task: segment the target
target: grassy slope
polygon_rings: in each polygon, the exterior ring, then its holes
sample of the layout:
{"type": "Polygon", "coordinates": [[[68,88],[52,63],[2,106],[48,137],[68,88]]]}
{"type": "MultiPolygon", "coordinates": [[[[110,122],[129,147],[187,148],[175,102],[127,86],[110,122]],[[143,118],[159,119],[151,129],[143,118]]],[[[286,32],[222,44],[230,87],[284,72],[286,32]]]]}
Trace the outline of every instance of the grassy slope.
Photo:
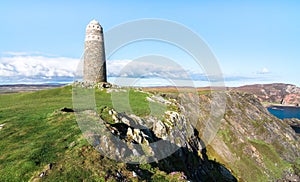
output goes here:
{"type": "MultiPolygon", "coordinates": [[[[115,173],[120,170],[124,176],[132,177],[132,173],[127,169],[125,164],[115,162],[102,156],[92,147],[87,142],[82,136],[73,113],[64,113],[59,110],[64,107],[72,108],[72,86],[65,87],[28,93],[23,93],[0,95],[0,124],[6,124],[0,131],[0,181],[26,181],[30,180],[34,181],[39,179],[37,176],[48,168],[49,164],[53,164],[53,169],[47,171],[47,177],[43,180],[50,181],[80,181],[84,180],[93,181],[104,181],[104,176],[110,173],[115,173]]],[[[122,92],[118,93],[113,97],[126,99],[129,94],[129,100],[132,112],[140,117],[151,113],[150,107],[146,99],[147,94],[130,90],[122,94],[122,92]]],[[[97,91],[96,98],[98,110],[105,107],[112,108],[111,95],[103,91],[97,91]]],[[[175,177],[166,174],[158,169],[148,169],[153,175],[148,177],[154,180],[156,179],[168,181],[175,177]]],[[[120,106],[119,111],[129,111],[126,106],[120,106]]],[[[107,180],[115,180],[112,176],[107,180]]],[[[133,178],[130,180],[134,181],[137,179],[133,178]]],[[[124,101],[119,100],[121,104],[124,101]]]]}
{"type": "Polygon", "coordinates": [[[1,155],[0,162],[0,177],[1,181],[8,180],[17,181],[21,179],[26,180],[30,179],[34,172],[38,170],[43,166],[60,158],[68,144],[80,135],[80,131],[76,125],[76,122],[73,115],[69,114],[59,114],[55,115],[54,111],[64,107],[72,107],[71,88],[69,87],[64,88],[53,89],[50,91],[41,91],[30,93],[25,93],[4,95],[0,95],[0,123],[5,123],[4,128],[0,132],[0,151],[1,155]]]}

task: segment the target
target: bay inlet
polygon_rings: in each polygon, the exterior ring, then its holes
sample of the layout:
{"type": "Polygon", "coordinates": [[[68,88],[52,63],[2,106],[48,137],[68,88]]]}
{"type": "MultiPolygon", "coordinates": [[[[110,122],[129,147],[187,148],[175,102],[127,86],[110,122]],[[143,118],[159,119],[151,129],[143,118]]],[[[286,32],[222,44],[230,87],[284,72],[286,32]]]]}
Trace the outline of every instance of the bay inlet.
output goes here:
{"type": "MultiPolygon", "coordinates": [[[[284,119],[289,119],[293,118],[300,119],[300,107],[292,106],[271,106],[267,107],[267,109],[270,113],[278,118],[283,120],[284,119]]],[[[295,131],[296,133],[300,133],[300,127],[298,126],[291,126],[295,131]]]]}

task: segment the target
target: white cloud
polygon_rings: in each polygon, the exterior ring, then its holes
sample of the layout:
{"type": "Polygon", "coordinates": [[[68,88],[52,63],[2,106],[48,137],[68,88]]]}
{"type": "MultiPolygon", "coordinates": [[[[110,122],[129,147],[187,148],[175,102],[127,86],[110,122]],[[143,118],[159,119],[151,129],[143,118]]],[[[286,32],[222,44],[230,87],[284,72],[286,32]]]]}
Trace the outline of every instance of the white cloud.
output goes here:
{"type": "Polygon", "coordinates": [[[257,73],[260,74],[266,74],[270,73],[269,69],[265,68],[263,68],[257,73]]]}
{"type": "Polygon", "coordinates": [[[77,65],[80,60],[69,58],[61,57],[57,57],[51,58],[53,57],[37,56],[14,56],[10,57],[0,57],[0,76],[37,76],[41,76],[41,75],[49,77],[62,76],[73,76],[77,65]]]}
{"type": "MultiPolygon", "coordinates": [[[[48,80],[51,79],[55,80],[58,77],[73,77],[76,68],[78,64],[79,60],[77,59],[62,57],[51,57],[40,55],[31,55],[30,53],[26,53],[20,52],[22,53],[5,53],[7,56],[0,57],[0,73],[1,81],[10,80],[10,82],[12,78],[17,79],[23,79],[27,78],[36,79],[41,79],[43,78],[48,80]]],[[[16,82],[19,80],[15,80],[16,82]]]]}
{"type": "Polygon", "coordinates": [[[119,60],[109,60],[108,59],[107,64],[108,75],[114,77],[119,77],[117,76],[126,77],[138,78],[143,77],[159,77],[175,79],[177,78],[184,79],[189,79],[189,75],[187,71],[181,67],[179,65],[170,63],[171,64],[167,64],[160,62],[155,61],[157,60],[143,61],[119,60]]]}
{"type": "MultiPolygon", "coordinates": [[[[56,83],[67,82],[71,82],[74,80],[74,76],[79,64],[79,59],[76,59],[64,57],[56,57],[38,53],[14,52],[7,52],[1,55],[0,60],[0,84],[25,83],[41,83],[52,82],[56,83]]],[[[210,83],[206,75],[200,72],[195,72],[190,70],[186,70],[176,63],[166,61],[157,59],[148,61],[144,60],[137,61],[125,60],[107,60],[107,70],[109,78],[126,77],[134,80],[141,79],[148,80],[149,84],[159,83],[172,82],[172,80],[183,80],[185,84],[188,81],[195,81],[203,83],[210,83]]],[[[261,76],[256,75],[240,76],[242,75],[224,75],[225,83],[231,83],[235,82],[244,83],[259,81],[262,82],[267,75],[263,76],[261,75],[269,73],[268,68],[263,68],[260,72],[256,72],[261,76]]],[[[142,80],[141,84],[145,84],[142,80]]]]}

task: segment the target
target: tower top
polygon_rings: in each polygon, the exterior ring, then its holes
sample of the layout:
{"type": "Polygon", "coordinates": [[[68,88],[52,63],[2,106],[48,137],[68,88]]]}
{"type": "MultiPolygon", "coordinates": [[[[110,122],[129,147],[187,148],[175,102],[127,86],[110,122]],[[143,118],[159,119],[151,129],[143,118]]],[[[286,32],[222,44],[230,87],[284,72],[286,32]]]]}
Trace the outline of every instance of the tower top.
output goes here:
{"type": "Polygon", "coordinates": [[[90,21],[89,25],[100,25],[100,24],[97,20],[93,19],[94,20],[90,21]]]}
{"type": "Polygon", "coordinates": [[[97,30],[101,29],[102,29],[102,28],[100,24],[97,20],[94,19],[91,21],[90,22],[87,26],[86,29],[99,29],[97,30]]]}
{"type": "Polygon", "coordinates": [[[92,41],[90,40],[99,41],[103,41],[103,37],[102,36],[103,32],[102,28],[100,24],[97,20],[94,19],[87,25],[86,30],[86,36],[85,41],[92,41]]]}

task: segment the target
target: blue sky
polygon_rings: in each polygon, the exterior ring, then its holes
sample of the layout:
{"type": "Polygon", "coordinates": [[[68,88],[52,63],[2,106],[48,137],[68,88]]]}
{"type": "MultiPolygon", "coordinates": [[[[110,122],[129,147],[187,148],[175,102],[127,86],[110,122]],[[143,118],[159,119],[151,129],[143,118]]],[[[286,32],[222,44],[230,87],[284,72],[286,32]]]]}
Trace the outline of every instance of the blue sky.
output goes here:
{"type": "MultiPolygon", "coordinates": [[[[47,77],[52,80],[59,76],[64,77],[70,76],[68,72],[71,63],[79,60],[83,52],[84,45],[85,27],[91,19],[97,19],[106,31],[122,23],[143,18],[156,18],[169,20],[177,22],[187,27],[197,34],[206,42],[217,58],[225,78],[225,84],[231,86],[255,83],[263,83],[282,82],[300,85],[298,74],[300,65],[300,1],[226,1],[175,1],[167,0],[161,1],[157,0],[151,1],[83,1],[69,0],[63,1],[53,0],[35,1],[31,0],[23,1],[16,1],[12,0],[0,3],[0,82],[5,83],[23,81],[18,79],[26,75],[33,80],[37,77],[47,77]],[[36,72],[35,76],[26,73],[26,67],[29,73],[36,72]],[[44,63],[52,60],[51,64],[44,63]],[[36,68],[40,71],[31,71],[36,68]]],[[[148,54],[159,54],[171,57],[188,68],[193,66],[192,61],[188,61],[187,56],[164,44],[156,45],[157,43],[146,42],[142,44],[130,45],[109,58],[115,61],[114,64],[120,64],[122,60],[130,60],[148,54]],[[140,51],[135,51],[138,47],[140,51]]]]}

